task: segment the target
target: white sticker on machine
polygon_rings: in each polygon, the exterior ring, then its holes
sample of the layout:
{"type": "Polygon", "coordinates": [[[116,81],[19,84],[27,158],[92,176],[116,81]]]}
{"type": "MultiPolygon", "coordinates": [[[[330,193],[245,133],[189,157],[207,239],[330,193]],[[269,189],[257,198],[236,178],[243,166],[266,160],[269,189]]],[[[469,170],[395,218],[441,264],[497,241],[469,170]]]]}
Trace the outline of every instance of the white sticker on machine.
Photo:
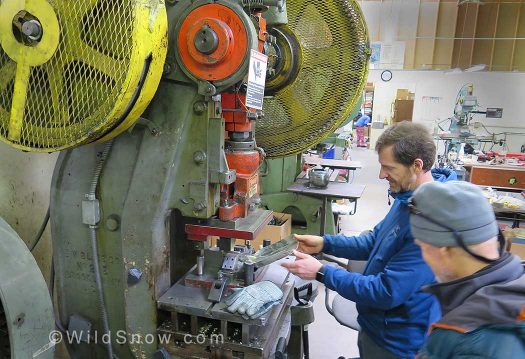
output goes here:
{"type": "Polygon", "coordinates": [[[252,176],[249,181],[248,198],[250,198],[256,194],[257,194],[258,190],[258,186],[259,180],[257,173],[256,175],[252,176]]]}
{"type": "Polygon", "coordinates": [[[268,58],[267,56],[255,50],[251,50],[250,64],[249,69],[248,82],[246,98],[246,106],[262,111],[264,94],[268,58]]]}

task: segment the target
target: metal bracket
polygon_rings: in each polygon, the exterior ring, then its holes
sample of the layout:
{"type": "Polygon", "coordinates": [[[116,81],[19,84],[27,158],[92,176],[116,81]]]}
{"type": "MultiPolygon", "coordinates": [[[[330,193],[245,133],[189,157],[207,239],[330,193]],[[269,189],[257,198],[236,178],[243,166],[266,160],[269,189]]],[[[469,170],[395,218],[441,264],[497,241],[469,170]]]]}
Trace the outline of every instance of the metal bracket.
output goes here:
{"type": "Polygon", "coordinates": [[[199,81],[198,84],[198,93],[204,96],[209,97],[215,95],[217,91],[216,87],[214,85],[207,81],[199,81]]]}
{"type": "Polygon", "coordinates": [[[82,342],[89,343],[91,335],[92,323],[78,314],[74,314],[69,317],[69,323],[67,331],[73,336],[77,338],[82,342]]]}
{"type": "Polygon", "coordinates": [[[349,215],[355,215],[355,214],[357,210],[357,199],[356,199],[352,202],[354,203],[354,207],[352,211],[349,212],[349,215]]]}
{"type": "Polygon", "coordinates": [[[82,218],[83,224],[89,225],[91,226],[95,226],[99,223],[100,219],[100,203],[95,197],[90,195],[86,195],[86,199],[82,201],[82,218]]]}
{"type": "Polygon", "coordinates": [[[224,293],[224,290],[226,286],[230,280],[227,276],[222,278],[218,279],[213,282],[208,296],[208,300],[212,302],[216,303],[220,302],[224,293]]]}
{"type": "Polygon", "coordinates": [[[218,173],[218,180],[220,184],[230,184],[236,181],[236,171],[234,170],[226,170],[226,171],[218,173]]]}
{"type": "Polygon", "coordinates": [[[236,271],[237,266],[239,257],[239,253],[226,253],[221,267],[223,271],[234,272],[236,271]]]}

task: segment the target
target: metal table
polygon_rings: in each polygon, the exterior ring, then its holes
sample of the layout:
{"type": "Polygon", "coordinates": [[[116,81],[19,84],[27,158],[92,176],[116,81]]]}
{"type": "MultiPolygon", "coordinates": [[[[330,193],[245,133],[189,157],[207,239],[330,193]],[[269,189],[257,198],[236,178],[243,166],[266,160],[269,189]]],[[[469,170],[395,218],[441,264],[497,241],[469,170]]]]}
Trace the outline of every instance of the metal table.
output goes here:
{"type": "Polygon", "coordinates": [[[298,178],[294,184],[287,188],[288,191],[314,197],[321,198],[322,200],[321,214],[320,235],[324,235],[326,219],[326,209],[329,198],[340,199],[348,199],[355,203],[354,214],[356,209],[357,201],[361,196],[366,186],[362,185],[357,185],[345,182],[330,182],[326,188],[320,188],[309,186],[308,180],[298,178]]]}
{"type": "Polygon", "coordinates": [[[360,161],[348,161],[344,160],[328,159],[312,157],[304,157],[304,163],[311,165],[319,165],[323,167],[328,167],[337,169],[341,169],[354,170],[362,168],[362,165],[360,161]]]}
{"type": "Polygon", "coordinates": [[[318,165],[322,167],[327,167],[331,169],[340,169],[347,171],[346,179],[348,183],[350,178],[349,172],[358,169],[362,168],[361,162],[357,161],[351,161],[331,159],[327,159],[312,157],[306,156],[308,157],[304,157],[304,163],[308,165],[318,165]]]}
{"type": "MultiPolygon", "coordinates": [[[[497,218],[508,219],[512,219],[513,221],[512,228],[519,228],[520,222],[525,216],[525,208],[509,208],[496,206],[493,204],[491,204],[497,218]]],[[[524,196],[520,193],[504,191],[497,190],[498,195],[513,197],[517,199],[525,200],[524,196]]]]}

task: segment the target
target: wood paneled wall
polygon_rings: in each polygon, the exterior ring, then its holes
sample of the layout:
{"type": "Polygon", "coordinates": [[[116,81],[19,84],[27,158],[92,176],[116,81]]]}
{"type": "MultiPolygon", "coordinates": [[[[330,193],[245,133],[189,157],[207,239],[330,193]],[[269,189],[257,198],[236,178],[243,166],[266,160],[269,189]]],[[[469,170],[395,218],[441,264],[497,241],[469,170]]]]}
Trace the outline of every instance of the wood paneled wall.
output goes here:
{"type": "Polygon", "coordinates": [[[525,71],[525,0],[481,0],[477,1],[451,0],[359,0],[370,30],[371,41],[405,41],[404,69],[446,69],[458,67],[464,69],[480,64],[487,64],[487,70],[496,71],[525,71]]]}

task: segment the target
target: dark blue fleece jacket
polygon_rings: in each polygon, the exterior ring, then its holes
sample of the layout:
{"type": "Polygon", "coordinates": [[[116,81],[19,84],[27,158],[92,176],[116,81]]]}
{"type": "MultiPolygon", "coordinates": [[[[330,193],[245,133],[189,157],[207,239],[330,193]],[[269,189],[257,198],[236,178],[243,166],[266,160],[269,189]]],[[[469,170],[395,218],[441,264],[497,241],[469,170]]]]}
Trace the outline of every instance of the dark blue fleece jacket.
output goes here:
{"type": "Polygon", "coordinates": [[[327,266],[325,270],[325,285],[349,300],[356,302],[359,314],[358,321],[362,328],[376,343],[396,355],[406,358],[412,358],[423,345],[429,326],[440,318],[440,309],[436,298],[432,295],[421,291],[422,286],[432,284],[435,280],[433,273],[423,260],[420,250],[410,232],[407,202],[413,192],[405,192],[394,195],[395,200],[388,214],[369,234],[352,237],[340,235],[325,235],[323,252],[344,258],[355,260],[369,260],[363,274],[355,273],[327,266]]]}
{"type": "Polygon", "coordinates": [[[435,284],[424,289],[426,292],[433,293],[439,299],[444,317],[432,325],[432,330],[428,339],[417,356],[421,359],[461,358],[525,359],[525,263],[521,264],[521,258],[506,252],[501,258],[483,269],[469,276],[445,283],[435,284]]]}

